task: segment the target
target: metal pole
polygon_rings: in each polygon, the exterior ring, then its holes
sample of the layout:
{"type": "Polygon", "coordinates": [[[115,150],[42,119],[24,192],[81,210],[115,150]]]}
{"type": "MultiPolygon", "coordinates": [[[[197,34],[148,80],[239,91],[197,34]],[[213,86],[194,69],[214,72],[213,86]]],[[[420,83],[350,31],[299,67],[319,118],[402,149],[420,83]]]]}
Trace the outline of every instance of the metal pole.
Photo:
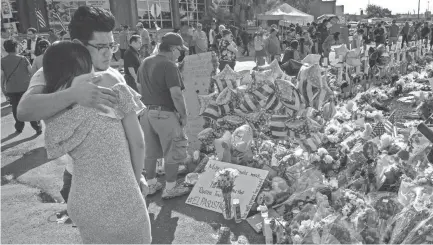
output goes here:
{"type": "Polygon", "coordinates": [[[420,0],[419,0],[418,5],[418,19],[420,19],[420,14],[419,16],[420,8],[420,0]]]}

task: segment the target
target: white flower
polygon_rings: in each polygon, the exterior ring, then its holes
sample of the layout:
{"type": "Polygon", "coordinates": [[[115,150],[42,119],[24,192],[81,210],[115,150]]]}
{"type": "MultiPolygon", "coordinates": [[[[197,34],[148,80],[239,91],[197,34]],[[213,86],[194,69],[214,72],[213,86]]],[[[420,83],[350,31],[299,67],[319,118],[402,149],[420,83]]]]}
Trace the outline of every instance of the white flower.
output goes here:
{"type": "Polygon", "coordinates": [[[339,137],[336,135],[328,135],[327,137],[329,142],[330,141],[332,143],[337,143],[339,141],[339,137]]]}
{"type": "Polygon", "coordinates": [[[193,158],[196,162],[199,158],[199,151],[195,151],[193,154],[193,158]]]}
{"type": "Polygon", "coordinates": [[[318,151],[319,156],[323,157],[322,156],[329,153],[328,152],[325,148],[324,148],[319,148],[318,151]]]}
{"type": "Polygon", "coordinates": [[[292,240],[293,240],[293,243],[295,244],[299,244],[303,241],[302,240],[301,236],[297,235],[295,235],[292,240]]]}
{"type": "Polygon", "coordinates": [[[325,155],[324,159],[322,159],[326,162],[324,163],[330,164],[334,161],[333,157],[329,155],[325,155]]]}
{"type": "Polygon", "coordinates": [[[312,162],[320,161],[320,157],[316,154],[311,154],[311,156],[310,157],[312,162]]]}

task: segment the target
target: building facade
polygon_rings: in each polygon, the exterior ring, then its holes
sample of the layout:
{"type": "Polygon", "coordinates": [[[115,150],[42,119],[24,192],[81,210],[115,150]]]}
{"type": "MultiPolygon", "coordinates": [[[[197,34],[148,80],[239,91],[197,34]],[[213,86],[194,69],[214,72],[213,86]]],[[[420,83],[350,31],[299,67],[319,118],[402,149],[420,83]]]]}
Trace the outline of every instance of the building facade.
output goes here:
{"type": "Polygon", "coordinates": [[[190,25],[209,18],[209,8],[215,6],[227,9],[232,12],[237,0],[2,0],[2,26],[21,33],[25,32],[27,28],[32,27],[37,29],[41,32],[47,31],[49,28],[60,29],[66,28],[75,10],[82,5],[87,5],[98,6],[110,10],[116,18],[117,25],[128,25],[134,27],[138,21],[142,22],[146,28],[154,29],[158,27],[164,29],[180,28],[183,24],[190,25]]]}

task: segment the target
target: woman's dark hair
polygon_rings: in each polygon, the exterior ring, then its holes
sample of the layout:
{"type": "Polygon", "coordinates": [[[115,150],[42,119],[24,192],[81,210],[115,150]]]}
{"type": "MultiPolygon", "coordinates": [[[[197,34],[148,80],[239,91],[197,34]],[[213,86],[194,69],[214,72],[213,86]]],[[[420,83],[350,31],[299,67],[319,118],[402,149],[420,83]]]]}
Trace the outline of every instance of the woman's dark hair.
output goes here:
{"type": "Polygon", "coordinates": [[[304,51],[304,47],[305,37],[304,39],[303,37],[299,39],[300,49],[300,51],[303,55],[304,51]]]}
{"type": "Polygon", "coordinates": [[[18,45],[18,42],[12,39],[8,40],[6,40],[3,45],[4,48],[7,53],[11,53],[16,52],[16,49],[18,45]]]}
{"type": "Polygon", "coordinates": [[[43,58],[43,70],[46,82],[45,93],[52,93],[62,88],[70,88],[73,79],[77,76],[91,72],[92,64],[91,56],[86,47],[81,44],[69,41],[57,41],[47,49],[43,58]]]}
{"type": "Polygon", "coordinates": [[[92,39],[94,32],[111,32],[115,27],[115,19],[113,15],[108,11],[104,9],[90,6],[80,6],[74,13],[74,14],[69,25],[70,34],[71,40],[77,39],[83,42],[86,42],[92,39]]]}

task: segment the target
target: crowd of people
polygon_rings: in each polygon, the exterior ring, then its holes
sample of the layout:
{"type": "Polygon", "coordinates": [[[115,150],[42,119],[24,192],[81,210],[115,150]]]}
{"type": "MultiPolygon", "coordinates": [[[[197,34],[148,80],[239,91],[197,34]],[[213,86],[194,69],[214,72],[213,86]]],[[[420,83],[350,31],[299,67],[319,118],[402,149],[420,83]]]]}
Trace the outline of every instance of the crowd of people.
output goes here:
{"type": "MultiPolygon", "coordinates": [[[[2,59],[2,90],[11,100],[17,133],[21,133],[25,122],[29,121],[38,134],[42,133],[40,121],[45,122],[45,148],[50,159],[62,158],[66,163],[63,179],[63,187],[60,192],[67,204],[67,213],[77,227],[84,243],[136,243],[149,244],[151,240],[151,226],[144,197],[159,192],[164,200],[188,194],[191,190],[178,181],[179,164],[186,159],[188,142],[185,132],[187,121],[187,111],[183,94],[184,86],[178,63],[181,53],[190,51],[180,34],[173,32],[166,33],[155,47],[157,52],[152,56],[150,50],[152,46],[147,29],[127,36],[127,45],[115,42],[113,35],[116,20],[110,12],[98,7],[81,6],[75,12],[69,26],[70,40],[52,40],[38,39],[33,30],[29,28],[28,58],[18,51],[19,43],[13,39],[6,39],[3,44],[6,54],[2,59]],[[113,55],[120,48],[124,59],[125,75],[109,66],[113,55]],[[156,179],[157,162],[160,158],[164,160],[165,174],[165,185],[156,179]]],[[[197,33],[196,43],[201,51],[201,34],[197,33]]]]}

